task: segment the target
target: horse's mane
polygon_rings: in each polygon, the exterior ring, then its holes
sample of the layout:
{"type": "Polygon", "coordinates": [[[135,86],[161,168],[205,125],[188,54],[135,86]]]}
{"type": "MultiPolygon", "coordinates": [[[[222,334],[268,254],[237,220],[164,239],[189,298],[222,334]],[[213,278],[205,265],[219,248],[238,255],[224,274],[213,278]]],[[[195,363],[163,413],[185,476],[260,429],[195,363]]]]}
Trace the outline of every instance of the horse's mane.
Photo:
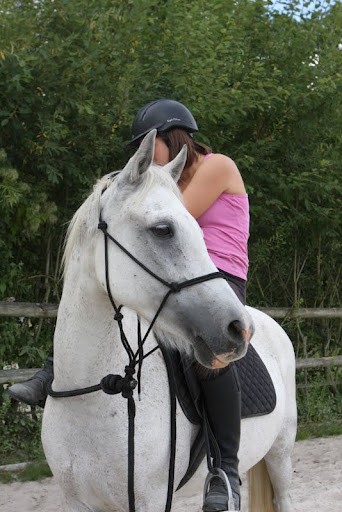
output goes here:
{"type": "Polygon", "coordinates": [[[94,233],[98,223],[94,224],[93,219],[99,219],[100,207],[100,199],[103,192],[112,185],[119,172],[118,170],[117,172],[105,175],[99,179],[93,187],[93,191],[92,192],[74,214],[69,224],[64,243],[64,251],[62,259],[61,269],[64,275],[68,267],[74,247],[76,243],[80,244],[86,235],[94,233]]]}
{"type": "Polygon", "coordinates": [[[66,234],[61,269],[64,276],[67,270],[75,245],[80,246],[87,235],[94,235],[97,229],[100,213],[100,203],[103,192],[110,188],[114,192],[120,188],[120,197],[130,200],[130,204],[138,204],[146,195],[153,185],[158,184],[165,185],[175,193],[181,199],[181,194],[176,184],[169,174],[165,172],[158,166],[152,165],[145,172],[141,183],[133,189],[131,184],[123,182],[120,178],[121,171],[116,171],[106,175],[99,179],[94,186],[92,192],[76,212],[70,222],[66,234]]]}

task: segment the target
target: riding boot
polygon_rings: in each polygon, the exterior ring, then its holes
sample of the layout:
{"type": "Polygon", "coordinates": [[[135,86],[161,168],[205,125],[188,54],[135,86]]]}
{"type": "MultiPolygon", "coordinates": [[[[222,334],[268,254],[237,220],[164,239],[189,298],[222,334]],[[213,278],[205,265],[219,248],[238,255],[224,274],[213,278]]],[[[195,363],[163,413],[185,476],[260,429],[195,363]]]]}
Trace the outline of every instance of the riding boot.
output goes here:
{"type": "MultiPolygon", "coordinates": [[[[241,395],[237,371],[234,365],[230,365],[228,368],[221,372],[213,378],[205,380],[200,380],[203,397],[204,405],[211,429],[213,433],[221,453],[221,468],[226,474],[232,490],[234,505],[234,509],[231,504],[228,510],[228,495],[226,485],[219,477],[214,477],[211,481],[208,493],[205,497],[203,507],[203,512],[215,512],[231,510],[240,510],[240,482],[238,470],[238,453],[240,441],[241,419],[241,395]]],[[[213,466],[217,465],[217,461],[213,460],[213,466]]]]}
{"type": "Polygon", "coordinates": [[[44,407],[47,396],[47,384],[52,381],[54,376],[53,369],[53,357],[51,354],[47,360],[42,369],[35,373],[32,378],[24,382],[15,384],[9,387],[7,390],[8,395],[12,398],[20,402],[33,406],[39,405],[40,407],[44,407]]]}

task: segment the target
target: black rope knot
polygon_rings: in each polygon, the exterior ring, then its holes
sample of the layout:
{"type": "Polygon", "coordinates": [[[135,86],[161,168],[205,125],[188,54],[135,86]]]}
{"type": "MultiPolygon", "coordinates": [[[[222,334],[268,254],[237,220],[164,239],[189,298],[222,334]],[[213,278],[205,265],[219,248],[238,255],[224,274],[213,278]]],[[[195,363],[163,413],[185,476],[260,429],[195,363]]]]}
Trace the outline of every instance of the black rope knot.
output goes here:
{"type": "Polygon", "coordinates": [[[104,232],[105,231],[106,231],[108,226],[106,222],[101,220],[98,224],[98,229],[99,229],[104,232]]]}
{"type": "Polygon", "coordinates": [[[132,378],[135,373],[135,368],[130,366],[125,366],[125,376],[123,380],[122,391],[122,395],[124,398],[128,398],[132,397],[133,393],[133,391],[136,387],[138,383],[137,379],[132,378]]]}
{"type": "Polygon", "coordinates": [[[127,365],[126,367],[125,365],[125,371],[126,377],[124,378],[128,377],[132,378],[135,373],[135,368],[131,366],[127,365]]]}
{"type": "Polygon", "coordinates": [[[133,377],[135,369],[129,366],[125,366],[125,377],[118,375],[108,374],[107,376],[103,377],[100,383],[101,389],[107,394],[113,395],[116,394],[121,393],[124,398],[128,398],[132,396],[134,390],[137,385],[137,381],[133,377]]]}
{"type": "Polygon", "coordinates": [[[101,388],[104,392],[111,395],[120,393],[122,390],[122,382],[124,379],[122,376],[118,375],[108,374],[108,375],[102,378],[100,382],[101,388]]]}
{"type": "Polygon", "coordinates": [[[114,320],[118,321],[118,322],[122,321],[123,317],[122,313],[118,311],[114,316],[114,320]]]}
{"type": "Polygon", "coordinates": [[[181,284],[176,282],[171,282],[173,283],[170,283],[169,287],[172,293],[178,293],[182,288],[181,284]]]}

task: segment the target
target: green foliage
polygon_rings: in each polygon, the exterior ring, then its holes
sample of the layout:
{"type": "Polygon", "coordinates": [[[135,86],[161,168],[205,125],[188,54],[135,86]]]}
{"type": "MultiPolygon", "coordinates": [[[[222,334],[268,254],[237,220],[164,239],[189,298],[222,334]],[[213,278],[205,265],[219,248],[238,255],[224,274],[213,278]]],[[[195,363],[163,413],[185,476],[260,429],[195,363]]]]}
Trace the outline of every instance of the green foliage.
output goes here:
{"type": "Polygon", "coordinates": [[[342,423],[339,419],[339,421],[326,423],[326,421],[320,424],[316,423],[304,424],[300,424],[297,433],[297,440],[304,440],[317,437],[321,437],[338,436],[342,435],[342,423]]]}
{"type": "Polygon", "coordinates": [[[42,322],[36,319],[25,319],[23,318],[18,320],[14,319],[10,320],[0,320],[0,337],[1,341],[0,348],[0,360],[2,365],[8,365],[19,364],[19,367],[35,368],[40,367],[50,351],[52,346],[53,333],[55,321],[51,320],[46,320],[42,326],[42,322]]]}
{"type": "MultiPolygon", "coordinates": [[[[342,207],[341,157],[342,53],[339,49],[342,24],[342,5],[319,2],[309,11],[302,10],[299,0],[289,1],[280,13],[270,8],[271,2],[260,0],[225,0],[186,2],[182,0],[97,0],[25,1],[1,0],[0,14],[0,300],[59,301],[61,291],[59,269],[65,225],[87,194],[97,177],[122,166],[129,156],[125,146],[130,136],[130,125],[135,112],[144,103],[159,97],[171,97],[181,100],[193,111],[200,128],[198,139],[231,156],[238,164],[248,189],[251,206],[250,269],[248,288],[249,303],[256,306],[333,307],[340,305],[342,207]]],[[[36,321],[31,325],[7,321],[0,324],[0,359],[2,364],[14,362],[37,365],[48,349],[53,326],[36,321]]],[[[342,322],[322,321],[287,324],[298,356],[340,354],[342,322]]],[[[317,418],[313,401],[303,417],[317,418]]],[[[316,396],[318,403],[329,403],[328,397],[316,396]]]]}
{"type": "MultiPolygon", "coordinates": [[[[55,249],[48,266],[55,276],[64,224],[88,192],[96,177],[121,166],[128,157],[123,145],[129,138],[129,126],[134,113],[143,103],[157,97],[170,96],[184,101],[193,111],[201,129],[199,138],[213,145],[215,150],[230,154],[239,164],[250,193],[252,218],[251,247],[250,301],[255,304],[284,305],[284,296],[290,305],[302,298],[307,307],[323,302],[301,285],[298,290],[288,281],[302,263],[313,281],[325,281],[331,287],[334,277],[330,269],[341,269],[341,247],[336,235],[341,231],[341,130],[341,53],[338,49],[342,13],[340,5],[317,7],[310,17],[298,16],[299,2],[294,2],[281,14],[271,14],[266,1],[241,0],[237,3],[217,0],[209,5],[203,1],[188,3],[178,0],[163,2],[157,0],[121,1],[59,2],[58,9],[51,1],[18,3],[8,0],[4,5],[0,68],[0,113],[2,157],[0,204],[5,215],[6,243],[4,268],[20,254],[26,273],[37,269],[41,275],[48,246],[55,249]],[[273,285],[274,279],[283,282],[276,292],[273,285]],[[32,243],[39,248],[39,255],[32,249],[32,243]],[[26,252],[27,240],[31,241],[31,248],[26,252]],[[317,259],[321,262],[317,276],[317,259]]],[[[45,278],[54,280],[52,298],[58,295],[58,285],[51,273],[45,278]]],[[[40,281],[32,293],[38,293],[47,283],[40,281]]],[[[1,286],[9,289],[6,278],[1,286]]]]}
{"type": "Polygon", "coordinates": [[[0,482],[5,483],[10,483],[18,481],[23,482],[41,480],[48,477],[51,477],[52,475],[51,471],[47,463],[41,462],[37,462],[28,465],[25,469],[15,472],[0,472],[0,482]]]}
{"type": "Polygon", "coordinates": [[[2,441],[0,447],[0,458],[3,464],[31,461],[42,458],[42,450],[40,440],[40,432],[41,428],[40,419],[27,412],[18,412],[18,404],[12,403],[5,393],[0,392],[0,437],[2,441]]]}
{"type": "MultiPolygon", "coordinates": [[[[324,385],[324,380],[316,378],[317,379],[310,379],[309,383],[307,383],[310,387],[310,380],[312,387],[302,388],[299,387],[297,393],[298,405],[298,420],[300,424],[311,424],[315,423],[322,424],[329,417],[329,422],[336,423],[341,420],[342,404],[342,392],[341,385],[339,391],[332,392],[327,385],[324,385]]],[[[302,381],[299,378],[299,383],[302,381]]]]}

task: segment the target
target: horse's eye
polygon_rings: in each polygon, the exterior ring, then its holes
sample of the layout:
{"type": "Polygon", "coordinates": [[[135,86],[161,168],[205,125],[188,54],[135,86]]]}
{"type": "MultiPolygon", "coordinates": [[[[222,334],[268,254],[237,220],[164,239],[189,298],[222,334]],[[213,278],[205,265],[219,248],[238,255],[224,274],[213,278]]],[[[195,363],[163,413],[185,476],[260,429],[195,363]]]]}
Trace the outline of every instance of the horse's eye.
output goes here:
{"type": "Polygon", "coordinates": [[[171,227],[167,224],[159,224],[151,228],[152,233],[156,236],[162,238],[171,238],[173,235],[173,231],[171,227]]]}

